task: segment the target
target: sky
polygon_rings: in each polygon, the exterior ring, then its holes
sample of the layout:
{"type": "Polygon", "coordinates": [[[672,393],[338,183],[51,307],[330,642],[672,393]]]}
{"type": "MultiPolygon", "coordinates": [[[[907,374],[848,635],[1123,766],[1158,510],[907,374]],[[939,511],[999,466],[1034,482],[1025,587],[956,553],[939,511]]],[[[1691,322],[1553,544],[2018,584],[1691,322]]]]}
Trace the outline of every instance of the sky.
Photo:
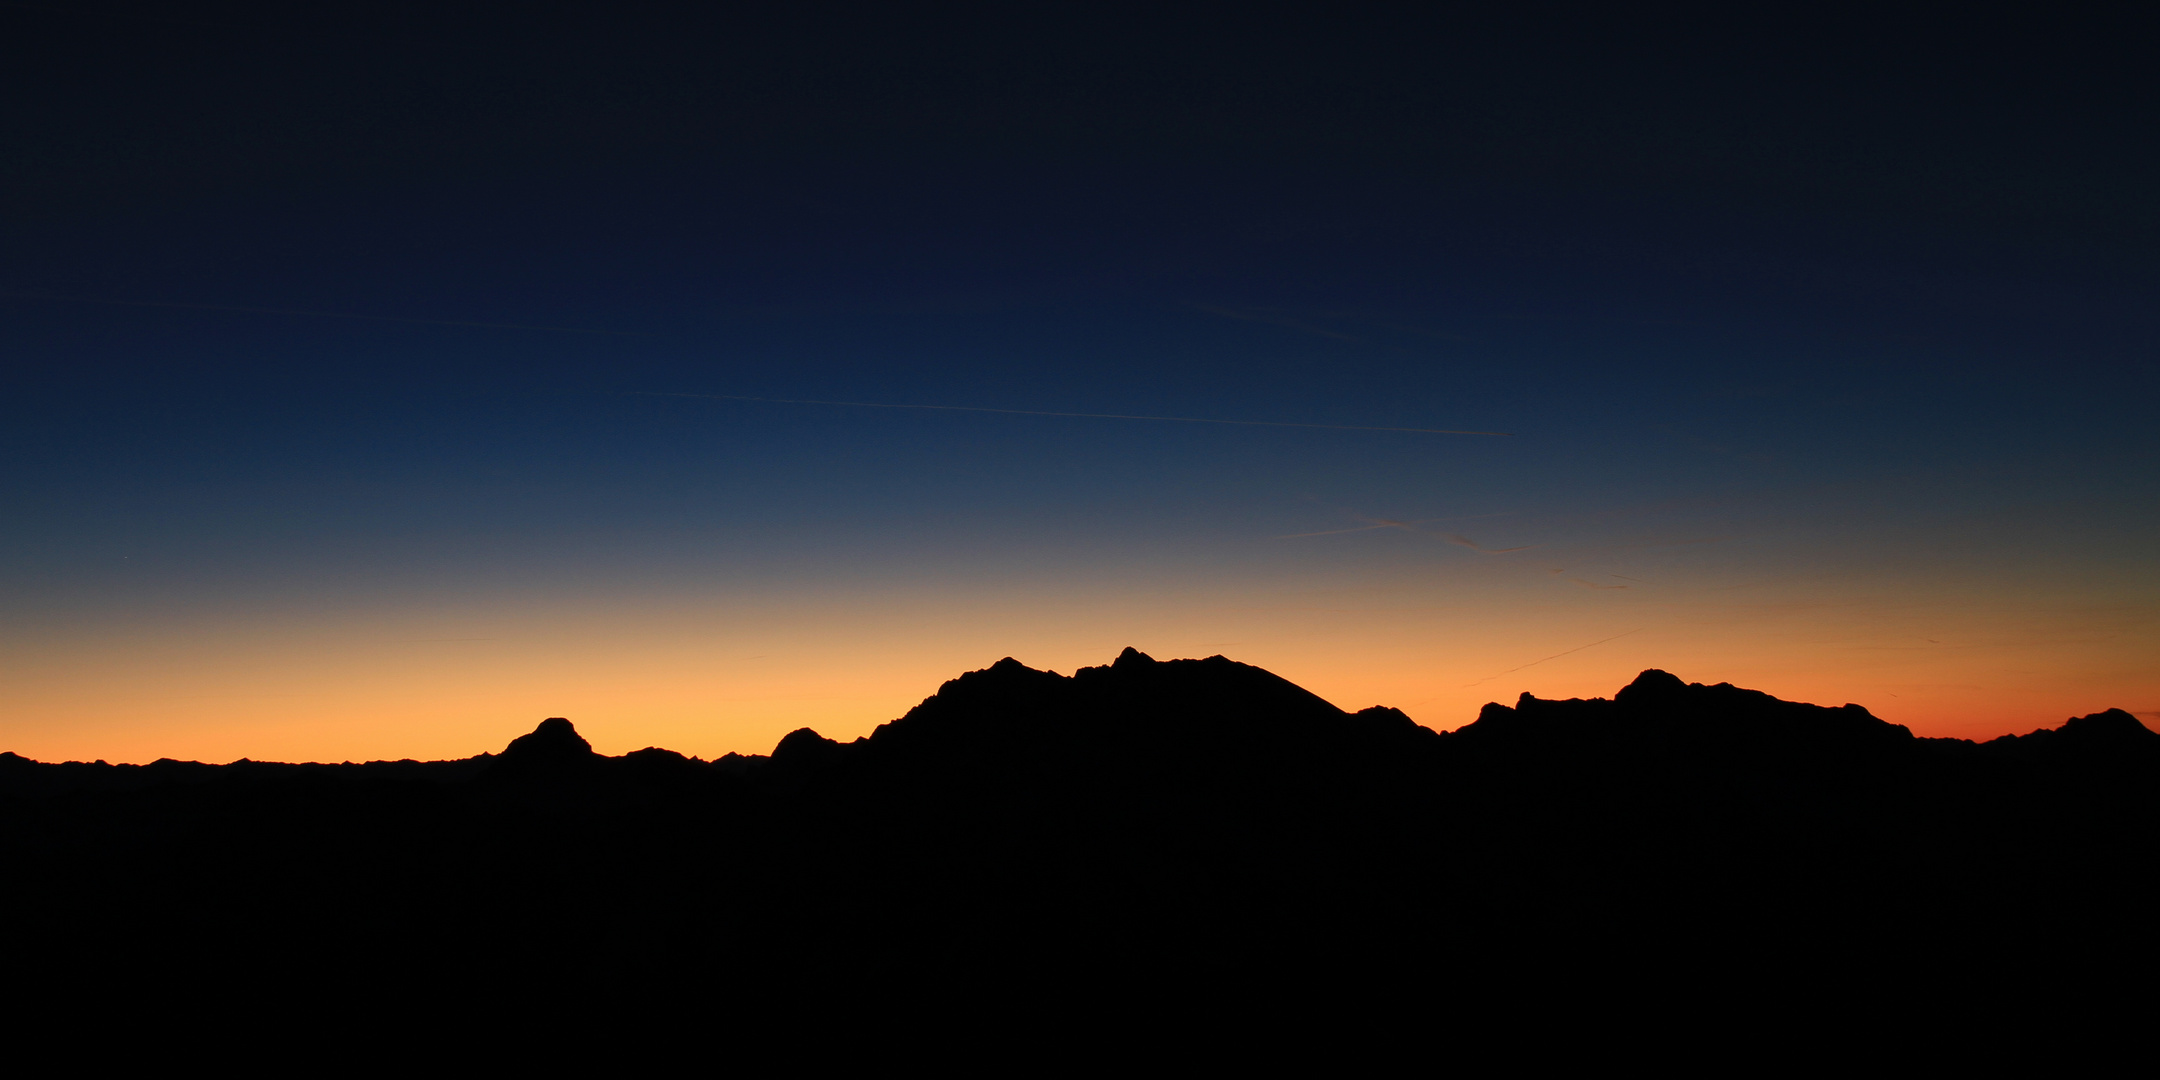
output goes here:
{"type": "Polygon", "coordinates": [[[2160,725],[2160,459],[2150,430],[2160,342],[2156,71],[2136,55],[2137,13],[1731,12],[1716,7],[1455,9],[736,6],[710,13],[538,6],[162,7],[1,4],[0,307],[0,748],[49,761],[444,759],[496,749],[546,716],[569,716],[602,752],[762,753],[797,726],[851,739],[1001,656],[1068,673],[1134,646],[1162,659],[1220,654],[1272,670],[1347,709],[1390,704],[1443,731],[1517,696],[1607,696],[1645,668],[1870,711],[1926,735],[1987,738],[2118,706],[2160,725]]]}

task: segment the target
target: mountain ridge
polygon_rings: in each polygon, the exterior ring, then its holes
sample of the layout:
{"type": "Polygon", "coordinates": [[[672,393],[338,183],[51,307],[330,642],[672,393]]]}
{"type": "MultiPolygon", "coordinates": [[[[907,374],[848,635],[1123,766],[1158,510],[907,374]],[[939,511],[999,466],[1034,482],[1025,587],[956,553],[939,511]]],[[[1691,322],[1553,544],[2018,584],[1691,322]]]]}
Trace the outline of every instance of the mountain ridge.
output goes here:
{"type": "Polygon", "coordinates": [[[1491,741],[1505,728],[1509,738],[1602,740],[1613,734],[1609,722],[1650,723],[1658,737],[1737,738],[1748,743],[1779,737],[1808,742],[1842,738],[1860,744],[1987,747],[1998,753],[2039,752],[2040,747],[2160,747],[2160,735],[2119,707],[2067,720],[2056,726],[1984,740],[1914,736],[1908,727],[1881,720],[1856,703],[1833,707],[1788,701],[1726,683],[1689,683],[1661,669],[1647,669],[1610,698],[1542,699],[1524,691],[1513,706],[1488,702],[1472,722],[1444,733],[1422,726],[1394,707],[1375,705],[1351,713],[1272,673],[1222,657],[1161,661],[1128,646],[1110,664],[1079,668],[1070,676],[1029,668],[1010,656],[947,681],[910,711],[845,744],[805,727],[789,732],[768,755],[730,754],[711,762],[655,746],[614,756],[597,754],[568,718],[551,717],[498,751],[440,761],[272,762],[243,758],[223,765],[163,758],[151,763],[44,762],[0,750],[0,792],[13,789],[25,767],[136,776],[140,782],[200,780],[204,770],[235,768],[345,769],[364,768],[405,769],[489,763],[521,769],[665,757],[735,772],[756,762],[830,762],[860,746],[885,759],[949,745],[960,735],[1028,740],[1076,733],[1076,714],[1082,709],[1111,710],[1111,728],[1124,734],[1189,739],[1206,731],[1134,732],[1115,726],[1119,708],[1140,692],[1192,696],[1185,671],[1205,671],[1215,695],[1230,687],[1233,697],[1204,711],[1217,720],[1230,708],[1259,706],[1265,726],[1211,734],[1278,740],[1290,733],[1323,740],[1312,752],[1328,752],[1330,738],[1437,746],[1458,741],[1491,741]],[[1002,709],[1036,710],[1020,726],[995,732],[981,729],[982,718],[956,719],[958,714],[1002,709]],[[1744,716],[1755,728],[1719,728],[1719,717],[1744,716]],[[1338,731],[1285,727],[1299,723],[1344,725],[1338,731]],[[1048,701],[1057,692],[1076,696],[1070,702],[1048,701]]]}
{"type": "Polygon", "coordinates": [[[897,1013],[1026,1018],[1141,1006],[1161,1016],[1376,1000],[1433,1017],[1581,993],[1589,1004],[1641,1001],[1643,985],[1751,988],[1695,998],[1703,1013],[1857,1000],[1884,1016],[1919,1001],[2136,978],[2160,955],[2149,921],[2102,914],[2139,911],[2160,884],[2160,738],[2117,709],[1989,743],[1921,738],[1854,705],[1823,707],[1649,670],[1607,699],[1516,699],[1442,735],[1385,706],[1345,712],[1272,673],[1222,657],[1161,662],[1129,649],[1109,664],[1058,675],[1006,660],[952,679],[903,715],[845,744],[799,728],[765,754],[701,761],[656,747],[603,757],[560,716],[490,753],[447,762],[48,764],[0,753],[0,843],[12,875],[0,901],[19,981],[85,1000],[180,973],[244,988],[310,987],[358,1004],[418,1001],[438,1015],[463,1015],[477,996],[545,1016],[602,991],[665,1015],[737,1015],[846,991],[897,1013]]]}

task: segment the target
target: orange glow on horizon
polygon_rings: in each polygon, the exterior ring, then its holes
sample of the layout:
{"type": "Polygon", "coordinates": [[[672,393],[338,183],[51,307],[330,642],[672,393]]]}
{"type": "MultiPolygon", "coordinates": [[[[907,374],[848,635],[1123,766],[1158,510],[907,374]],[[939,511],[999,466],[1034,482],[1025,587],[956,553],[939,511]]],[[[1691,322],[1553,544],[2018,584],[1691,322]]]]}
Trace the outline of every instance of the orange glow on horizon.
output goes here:
{"type": "Polygon", "coordinates": [[[1832,706],[1853,701],[1922,735],[1981,739],[2058,725],[2067,717],[2119,706],[2151,720],[2160,695],[2152,619],[2139,613],[2078,608],[1989,612],[1967,602],[1903,603],[1891,611],[1769,596],[1749,607],[1649,600],[1633,594],[1562,594],[1567,603],[1526,602],[1502,588],[1390,588],[1343,582],[1332,587],[1218,588],[1169,597],[1139,589],[1079,599],[993,590],[772,600],[690,595],[568,605],[498,605],[435,613],[243,620],[15,642],[16,663],[4,677],[0,748],[45,761],[453,759],[496,750],[547,716],[569,716],[603,754],[656,745],[703,757],[768,752],[785,732],[806,726],[845,741],[901,715],[948,679],[1008,656],[1066,674],[1132,645],[1161,659],[1219,654],[1273,671],[1348,710],[1388,704],[1441,731],[1470,722],[1487,700],[1608,696],[1646,667],[1832,706]]]}

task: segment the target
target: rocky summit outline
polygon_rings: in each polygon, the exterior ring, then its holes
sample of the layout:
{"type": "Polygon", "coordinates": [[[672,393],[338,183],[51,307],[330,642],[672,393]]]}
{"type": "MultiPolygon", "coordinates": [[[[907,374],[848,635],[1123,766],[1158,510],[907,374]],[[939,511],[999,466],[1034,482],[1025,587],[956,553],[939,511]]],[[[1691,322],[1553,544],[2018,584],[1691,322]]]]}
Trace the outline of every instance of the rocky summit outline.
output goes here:
{"type": "Polygon", "coordinates": [[[0,914],[17,931],[13,970],[60,993],[111,994],[182,970],[277,1009],[264,987],[295,986],[349,1000],[527,1002],[606,993],[654,1009],[755,1009],[844,989],[897,1009],[1094,1010],[1113,1000],[1161,1009],[1256,1010],[1372,996],[1441,1012],[1678,981],[1704,1010],[1819,1004],[1822,979],[1843,978],[1838,1000],[1953,1002],[2029,984],[2133,978],[2160,953],[2139,910],[2160,883],[2160,736],[2120,709],[1985,743],[1919,737],[1856,706],[1820,707],[1650,669],[1606,700],[1520,698],[1444,735],[1384,706],[1348,712],[1269,672],[1222,657],[1160,662],[1129,648],[1109,664],[1060,675],[1007,659],[949,681],[905,715],[845,744],[799,729],[766,754],[704,761],[659,748],[603,757],[560,717],[495,752],[452,762],[48,764],[0,753],[0,822],[11,871],[0,914]]]}

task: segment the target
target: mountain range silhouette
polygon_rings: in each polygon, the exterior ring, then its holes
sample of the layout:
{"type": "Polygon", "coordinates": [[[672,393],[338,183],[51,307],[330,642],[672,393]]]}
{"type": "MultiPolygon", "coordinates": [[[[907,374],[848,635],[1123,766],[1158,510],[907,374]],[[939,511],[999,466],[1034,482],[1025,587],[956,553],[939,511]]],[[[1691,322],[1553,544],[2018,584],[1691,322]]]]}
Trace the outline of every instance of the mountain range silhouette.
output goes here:
{"type": "Polygon", "coordinates": [[[1611,698],[1486,705],[1474,723],[1441,735],[1389,707],[1346,712],[1274,674],[1220,657],[1160,662],[1132,649],[1066,677],[1006,660],[952,680],[904,716],[846,744],[799,729],[765,755],[701,761],[659,748],[599,756],[566,719],[552,717],[496,754],[449,762],[49,764],[0,753],[0,821],[12,871],[0,912],[14,930],[15,969],[64,1000],[175,1000],[213,985],[274,1010],[294,1007],[280,986],[353,1008],[444,1009],[541,1000],[699,1015],[844,997],[881,1010],[958,1009],[973,1017],[1255,1015],[1366,1004],[1425,1015],[1507,1002],[1601,1002],[1607,1012],[1679,986],[1700,1009],[1821,1007],[1825,987],[1854,1010],[2143,976],[2156,944],[2143,908],[2160,882],[2160,736],[2120,709],[1989,742],[1919,738],[1853,704],[1831,709],[1648,670],[1611,698]]]}

